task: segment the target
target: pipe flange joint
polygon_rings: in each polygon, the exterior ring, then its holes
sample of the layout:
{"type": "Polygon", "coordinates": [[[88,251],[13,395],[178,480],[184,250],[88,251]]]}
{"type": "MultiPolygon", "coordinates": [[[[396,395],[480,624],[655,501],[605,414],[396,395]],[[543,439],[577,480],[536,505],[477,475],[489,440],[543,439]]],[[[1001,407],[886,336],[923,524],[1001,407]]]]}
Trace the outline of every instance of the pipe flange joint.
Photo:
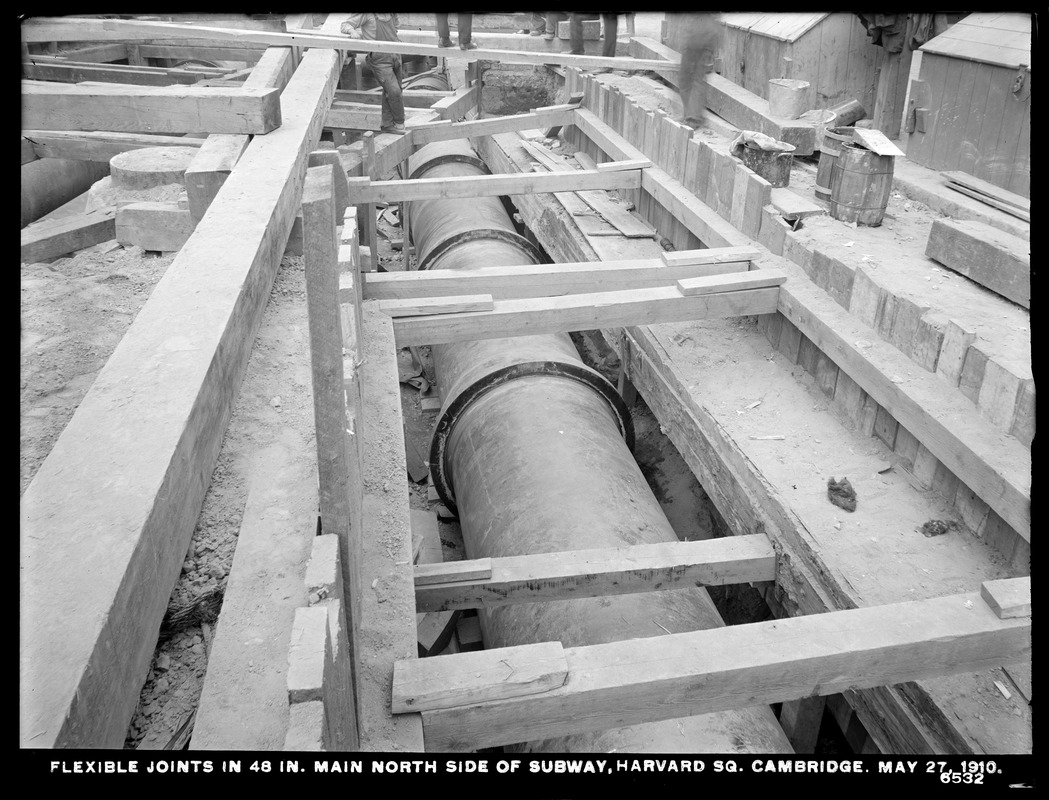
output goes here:
{"type": "Polygon", "coordinates": [[[437,166],[449,163],[463,163],[472,165],[482,170],[482,174],[491,174],[489,168],[485,162],[478,157],[463,153],[452,152],[437,155],[418,166],[415,170],[410,173],[409,179],[416,179],[421,177],[424,173],[437,166]]]}
{"type": "Polygon", "coordinates": [[[448,439],[454,427],[474,402],[492,390],[511,381],[528,376],[547,376],[569,379],[590,387],[608,402],[621,434],[630,450],[634,450],[634,428],[628,408],[613,385],[597,372],[583,365],[554,361],[535,361],[515,364],[495,370],[479,379],[455,396],[442,412],[434,431],[429,457],[433,484],[441,500],[450,512],[458,516],[453,485],[449,478],[450,470],[446,460],[448,439]]]}
{"type": "Polygon", "coordinates": [[[453,235],[437,244],[417,265],[417,271],[428,270],[436,260],[450,249],[464,242],[479,240],[497,240],[510,243],[525,251],[535,264],[545,263],[542,252],[526,238],[514,232],[495,228],[486,228],[464,231],[453,235]]]}

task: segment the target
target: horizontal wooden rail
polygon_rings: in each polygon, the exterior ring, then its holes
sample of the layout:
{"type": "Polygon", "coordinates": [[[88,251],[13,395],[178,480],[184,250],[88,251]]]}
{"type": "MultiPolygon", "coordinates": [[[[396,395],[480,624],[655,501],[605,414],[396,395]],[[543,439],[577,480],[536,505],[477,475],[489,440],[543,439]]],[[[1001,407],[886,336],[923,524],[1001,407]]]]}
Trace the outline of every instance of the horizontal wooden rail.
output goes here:
{"type": "Polygon", "coordinates": [[[470,653],[488,660],[470,664],[470,671],[459,670],[458,656],[396,662],[394,671],[393,708],[434,708],[422,712],[427,751],[463,751],[732,709],[965,672],[974,672],[1027,659],[1031,651],[1031,617],[999,618],[978,591],[937,598],[565,649],[563,667],[548,643],[470,653]],[[531,687],[520,687],[521,696],[505,697],[504,679],[531,672],[548,677],[531,687]],[[414,698],[411,692],[425,687],[426,694],[414,698]],[[493,699],[482,700],[490,690],[493,699]]]}
{"type": "Polygon", "coordinates": [[[779,288],[773,287],[686,297],[675,286],[551,297],[495,301],[493,311],[400,318],[393,320],[398,347],[423,344],[436,344],[477,339],[522,336],[628,326],[772,313],[777,308],[779,288]]]}
{"type": "Polygon", "coordinates": [[[487,579],[467,580],[462,577],[462,565],[475,562],[453,562],[415,567],[417,612],[487,607],[516,603],[615,595],[700,586],[769,581],[775,580],[776,554],[766,535],[747,535],[702,541],[674,542],[485,559],[491,575],[487,579]],[[448,580],[437,580],[443,574],[448,580]]]}
{"type": "Polygon", "coordinates": [[[352,178],[348,180],[351,203],[362,204],[382,202],[395,203],[407,201],[562,192],[627,188],[638,188],[641,184],[641,172],[637,170],[614,172],[601,172],[594,170],[559,173],[546,173],[428,178],[394,181],[372,181],[367,178],[352,178]]]}
{"type": "MultiPolygon", "coordinates": [[[[165,37],[176,37],[188,40],[198,39],[229,46],[233,43],[241,45],[280,45],[301,47],[327,48],[360,53],[392,53],[441,57],[448,57],[449,51],[433,45],[352,39],[344,35],[323,34],[308,30],[294,30],[284,33],[171,23],[87,18],[51,18],[41,17],[23,22],[21,33],[23,42],[75,41],[150,40],[165,37]]],[[[583,69],[606,67],[616,69],[674,71],[677,67],[662,60],[606,57],[479,48],[469,52],[470,59],[495,61],[505,63],[573,66],[583,69]]]]}
{"type": "Polygon", "coordinates": [[[421,123],[410,127],[413,145],[418,146],[437,141],[443,141],[513,132],[557,125],[570,125],[574,119],[575,109],[571,107],[558,107],[549,109],[540,109],[524,114],[510,115],[458,122],[452,122],[448,119],[427,123],[421,123]]]}
{"type": "Polygon", "coordinates": [[[631,289],[640,289],[671,285],[678,280],[747,271],[758,251],[750,248],[718,248],[702,251],[722,259],[668,266],[659,258],[598,262],[584,262],[483,267],[469,270],[453,269],[416,272],[369,273],[365,275],[364,299],[414,299],[487,293],[497,300],[631,289]]]}

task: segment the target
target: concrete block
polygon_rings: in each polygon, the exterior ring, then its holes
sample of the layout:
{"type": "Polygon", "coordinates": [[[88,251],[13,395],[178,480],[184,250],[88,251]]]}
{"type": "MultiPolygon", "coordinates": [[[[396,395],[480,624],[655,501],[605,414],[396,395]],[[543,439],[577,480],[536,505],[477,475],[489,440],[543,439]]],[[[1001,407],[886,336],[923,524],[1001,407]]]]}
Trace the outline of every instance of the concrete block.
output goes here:
{"type": "Polygon", "coordinates": [[[289,703],[293,704],[324,700],[325,683],[329,676],[332,653],[328,624],[329,607],[325,605],[296,609],[289,645],[287,682],[289,703]]]}
{"type": "Polygon", "coordinates": [[[284,751],[318,752],[327,750],[327,731],[324,704],[318,701],[293,704],[289,711],[289,723],[284,745],[284,751]]]}

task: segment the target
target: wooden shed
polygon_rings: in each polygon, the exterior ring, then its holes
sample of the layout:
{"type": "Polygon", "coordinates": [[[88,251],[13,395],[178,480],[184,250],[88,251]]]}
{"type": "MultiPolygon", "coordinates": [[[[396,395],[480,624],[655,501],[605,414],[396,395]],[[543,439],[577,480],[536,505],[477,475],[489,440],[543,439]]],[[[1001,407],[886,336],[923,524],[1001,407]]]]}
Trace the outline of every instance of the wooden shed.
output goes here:
{"type": "Polygon", "coordinates": [[[1024,13],[973,13],[922,46],[919,79],[913,82],[904,128],[908,131],[907,159],[935,170],[960,170],[1025,197],[1030,197],[1031,67],[1031,16],[1024,13]]]}
{"type": "MultiPolygon", "coordinates": [[[[823,13],[740,12],[720,14],[722,32],[720,74],[764,99],[768,99],[768,80],[790,76],[811,83],[810,100],[811,108],[827,108],[855,98],[870,112],[873,107],[877,68],[881,49],[871,44],[863,25],[854,13],[823,13]]],[[[674,48],[673,31],[669,31],[668,45],[674,48]]]]}

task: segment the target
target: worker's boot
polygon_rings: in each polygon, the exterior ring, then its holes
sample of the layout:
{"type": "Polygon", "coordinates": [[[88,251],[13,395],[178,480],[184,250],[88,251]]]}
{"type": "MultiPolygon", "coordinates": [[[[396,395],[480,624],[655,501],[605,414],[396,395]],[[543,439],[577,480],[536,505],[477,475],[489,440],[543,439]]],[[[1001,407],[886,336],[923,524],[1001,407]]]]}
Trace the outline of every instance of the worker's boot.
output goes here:
{"type": "Polygon", "coordinates": [[[438,44],[439,47],[444,48],[452,48],[454,45],[450,38],[440,38],[438,44]]]}

